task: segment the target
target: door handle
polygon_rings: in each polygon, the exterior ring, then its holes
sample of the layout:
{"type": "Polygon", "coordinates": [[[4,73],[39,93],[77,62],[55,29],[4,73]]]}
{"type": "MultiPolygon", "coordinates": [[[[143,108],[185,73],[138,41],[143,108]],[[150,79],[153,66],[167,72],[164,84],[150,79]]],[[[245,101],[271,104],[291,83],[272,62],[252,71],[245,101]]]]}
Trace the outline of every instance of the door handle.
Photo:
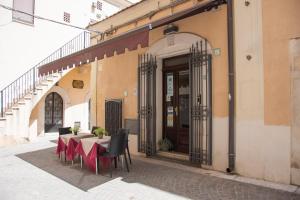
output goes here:
{"type": "Polygon", "coordinates": [[[178,116],[178,108],[177,105],[174,109],[175,115],[178,116]]]}

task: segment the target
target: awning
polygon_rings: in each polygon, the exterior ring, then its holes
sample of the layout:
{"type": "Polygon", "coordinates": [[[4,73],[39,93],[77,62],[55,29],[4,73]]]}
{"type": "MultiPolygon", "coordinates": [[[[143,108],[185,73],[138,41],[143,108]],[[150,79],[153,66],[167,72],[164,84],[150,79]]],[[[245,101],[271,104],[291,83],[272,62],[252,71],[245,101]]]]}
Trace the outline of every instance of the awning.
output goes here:
{"type": "Polygon", "coordinates": [[[98,61],[99,60],[104,58],[104,56],[109,57],[113,56],[115,51],[118,54],[124,53],[126,48],[130,51],[136,50],[139,44],[143,47],[141,48],[148,47],[149,39],[149,30],[157,28],[179,20],[207,11],[209,11],[215,7],[227,3],[227,0],[214,0],[206,3],[200,4],[191,8],[153,22],[152,23],[137,29],[108,40],[87,48],[80,51],[47,64],[39,67],[39,74],[41,75],[46,74],[70,67],[78,66],[84,64],[88,62],[93,62],[97,56],[98,61]]]}
{"type": "Polygon", "coordinates": [[[82,50],[70,55],[49,63],[40,67],[39,68],[39,74],[42,75],[58,71],[71,67],[78,66],[89,62],[93,62],[96,58],[99,60],[104,58],[104,56],[109,57],[113,56],[115,52],[118,54],[124,53],[126,48],[130,51],[137,49],[139,44],[143,48],[148,46],[149,40],[149,26],[144,26],[144,27],[134,30],[111,39],[97,44],[82,50]]]}

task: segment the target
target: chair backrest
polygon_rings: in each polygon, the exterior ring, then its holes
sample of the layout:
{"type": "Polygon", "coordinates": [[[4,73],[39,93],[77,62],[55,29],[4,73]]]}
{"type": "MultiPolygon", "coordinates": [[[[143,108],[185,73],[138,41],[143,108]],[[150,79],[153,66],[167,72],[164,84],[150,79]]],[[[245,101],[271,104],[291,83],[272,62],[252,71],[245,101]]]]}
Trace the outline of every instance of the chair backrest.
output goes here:
{"type": "Polygon", "coordinates": [[[96,126],[93,126],[91,131],[92,132],[90,133],[95,135],[94,130],[95,130],[100,127],[96,126]]]}
{"type": "Polygon", "coordinates": [[[120,134],[115,134],[111,136],[110,144],[109,149],[109,153],[114,156],[118,156],[122,154],[124,151],[124,147],[126,134],[124,133],[118,133],[120,134]]]}
{"type": "Polygon", "coordinates": [[[59,135],[62,135],[72,133],[70,130],[71,127],[62,127],[64,128],[60,128],[58,129],[59,135]]]}
{"type": "Polygon", "coordinates": [[[124,133],[125,135],[125,141],[128,142],[129,129],[121,128],[120,128],[117,133],[117,134],[124,133]]]}

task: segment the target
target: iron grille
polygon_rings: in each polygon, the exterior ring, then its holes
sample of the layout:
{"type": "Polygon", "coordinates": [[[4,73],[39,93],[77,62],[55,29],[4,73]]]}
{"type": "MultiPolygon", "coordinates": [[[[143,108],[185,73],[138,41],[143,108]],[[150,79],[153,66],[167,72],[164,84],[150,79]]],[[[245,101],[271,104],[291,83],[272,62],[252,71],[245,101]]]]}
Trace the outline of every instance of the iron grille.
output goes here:
{"type": "Polygon", "coordinates": [[[212,163],[212,84],[211,61],[211,56],[208,52],[207,47],[207,40],[202,40],[193,45],[190,50],[189,67],[190,73],[190,92],[191,96],[190,101],[190,121],[189,138],[190,142],[189,147],[189,151],[190,161],[196,163],[211,165],[212,163]]]}
{"type": "Polygon", "coordinates": [[[105,103],[105,128],[106,130],[109,134],[110,135],[116,134],[119,129],[122,128],[122,100],[118,99],[119,100],[106,100],[105,103]]]}
{"type": "Polygon", "coordinates": [[[156,67],[157,69],[156,61],[156,57],[148,54],[139,55],[138,60],[138,120],[139,118],[138,127],[139,132],[138,137],[138,151],[144,153],[148,156],[154,155],[156,152],[156,67]]]}

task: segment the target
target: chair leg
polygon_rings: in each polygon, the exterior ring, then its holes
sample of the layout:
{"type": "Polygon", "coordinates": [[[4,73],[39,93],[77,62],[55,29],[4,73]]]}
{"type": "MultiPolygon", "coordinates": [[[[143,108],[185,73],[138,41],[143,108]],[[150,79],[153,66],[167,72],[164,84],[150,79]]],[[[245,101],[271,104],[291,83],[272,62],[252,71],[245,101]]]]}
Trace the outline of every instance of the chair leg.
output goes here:
{"type": "Polygon", "coordinates": [[[66,151],[64,151],[64,155],[65,163],[67,161],[66,158],[66,151]]]}
{"type": "Polygon", "coordinates": [[[112,179],[112,158],[109,160],[111,161],[110,164],[110,176],[112,179]]]}
{"type": "Polygon", "coordinates": [[[116,169],[117,167],[117,159],[118,158],[114,157],[114,163],[116,169]]]}
{"type": "Polygon", "coordinates": [[[131,158],[128,145],[126,146],[128,147],[126,147],[129,159],[130,164],[132,164],[131,158]]]}
{"type": "Polygon", "coordinates": [[[127,170],[129,173],[129,168],[126,154],[124,151],[124,157],[127,170]]]}

